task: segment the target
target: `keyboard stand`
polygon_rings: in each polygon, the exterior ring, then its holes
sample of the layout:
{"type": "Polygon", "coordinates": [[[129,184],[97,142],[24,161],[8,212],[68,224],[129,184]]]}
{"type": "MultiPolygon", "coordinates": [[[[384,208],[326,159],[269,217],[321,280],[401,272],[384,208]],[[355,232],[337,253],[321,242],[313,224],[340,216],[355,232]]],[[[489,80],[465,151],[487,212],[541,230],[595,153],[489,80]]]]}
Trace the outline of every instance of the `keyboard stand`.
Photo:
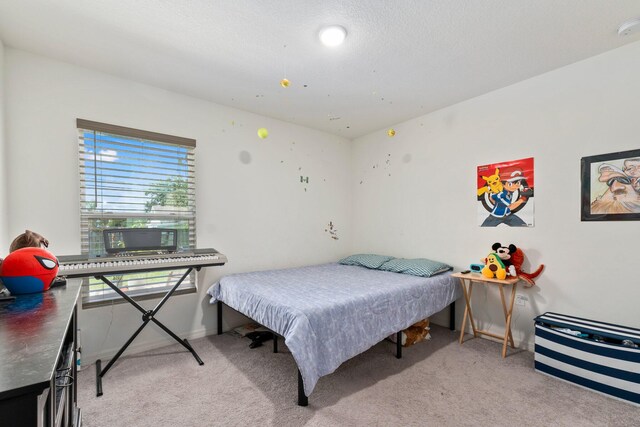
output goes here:
{"type": "MultiPolygon", "coordinates": [[[[181,339],[168,328],[155,318],[155,316],[164,304],[172,295],[188,275],[193,271],[194,267],[188,267],[184,274],[172,288],[152,310],[146,310],[109,280],[103,275],[96,275],[95,278],[100,280],[106,284],[128,302],[136,308],[142,313],[142,324],[103,369],[101,369],[101,360],[96,360],[96,378],[97,396],[103,396],[102,385],[102,378],[139,334],[147,325],[151,321],[161,328],[175,340],[192,353],[199,365],[203,365],[204,363],[186,339],[181,339]]],[[[198,272],[201,267],[195,267],[198,272]]]]}

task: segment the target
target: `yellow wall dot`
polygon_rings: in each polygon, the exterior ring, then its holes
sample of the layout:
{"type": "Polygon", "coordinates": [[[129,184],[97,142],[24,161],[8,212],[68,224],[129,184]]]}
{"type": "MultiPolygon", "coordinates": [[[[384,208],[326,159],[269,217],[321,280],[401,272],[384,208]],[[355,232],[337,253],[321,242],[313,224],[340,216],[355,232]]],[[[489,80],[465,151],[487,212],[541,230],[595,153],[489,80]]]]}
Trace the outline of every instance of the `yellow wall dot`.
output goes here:
{"type": "Polygon", "coordinates": [[[391,137],[395,136],[396,132],[394,129],[389,129],[387,133],[389,137],[391,137]]]}
{"type": "Polygon", "coordinates": [[[265,128],[259,128],[257,132],[258,136],[262,139],[264,139],[268,137],[268,130],[265,128]]]}
{"type": "Polygon", "coordinates": [[[280,81],[280,85],[284,88],[285,88],[289,87],[290,83],[291,82],[287,79],[285,78],[280,81]]]}

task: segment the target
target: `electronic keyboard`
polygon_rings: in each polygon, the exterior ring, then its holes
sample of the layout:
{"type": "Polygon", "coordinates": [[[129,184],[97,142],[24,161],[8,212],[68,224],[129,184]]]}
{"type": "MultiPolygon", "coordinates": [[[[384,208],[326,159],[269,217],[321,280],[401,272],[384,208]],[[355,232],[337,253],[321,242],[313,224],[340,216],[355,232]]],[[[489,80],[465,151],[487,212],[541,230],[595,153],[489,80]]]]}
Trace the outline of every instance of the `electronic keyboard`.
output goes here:
{"type": "Polygon", "coordinates": [[[184,268],[194,268],[199,269],[203,267],[224,265],[227,261],[227,257],[213,248],[206,249],[195,249],[191,251],[177,252],[160,252],[128,253],[117,256],[99,257],[91,258],[86,255],[57,256],[59,264],[58,275],[69,278],[132,273],[138,271],[145,271],[166,270],[184,268]]]}

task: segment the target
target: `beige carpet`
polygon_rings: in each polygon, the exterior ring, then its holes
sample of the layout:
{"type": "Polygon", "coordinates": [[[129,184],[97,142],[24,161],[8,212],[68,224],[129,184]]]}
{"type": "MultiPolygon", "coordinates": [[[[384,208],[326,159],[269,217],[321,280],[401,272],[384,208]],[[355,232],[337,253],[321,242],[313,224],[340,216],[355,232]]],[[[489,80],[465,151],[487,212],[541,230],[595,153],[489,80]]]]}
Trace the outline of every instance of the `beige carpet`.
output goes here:
{"type": "Polygon", "coordinates": [[[501,345],[484,339],[471,339],[461,346],[456,341],[458,334],[434,325],[432,329],[433,339],[405,349],[401,360],[394,358],[395,344],[383,342],[345,363],[334,373],[320,379],[305,408],[297,406],[297,372],[293,359],[282,343],[280,354],[272,354],[271,341],[256,349],[248,349],[249,340],[227,334],[195,340],[191,343],[206,364],[200,367],[191,355],[178,345],[120,359],[103,379],[104,396],[95,397],[95,366],[85,367],[79,375],[79,404],[82,409],[84,425],[91,427],[114,426],[308,426],[408,426],[640,426],[640,408],[576,387],[533,371],[533,353],[517,350],[504,359],[500,357],[501,345]]]}

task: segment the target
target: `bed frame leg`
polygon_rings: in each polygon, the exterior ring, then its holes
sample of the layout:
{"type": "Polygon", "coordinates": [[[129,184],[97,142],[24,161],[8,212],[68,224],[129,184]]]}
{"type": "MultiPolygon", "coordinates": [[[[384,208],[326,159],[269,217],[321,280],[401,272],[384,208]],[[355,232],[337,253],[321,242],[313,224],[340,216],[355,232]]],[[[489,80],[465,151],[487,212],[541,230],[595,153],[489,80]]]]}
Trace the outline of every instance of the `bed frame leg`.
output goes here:
{"type": "Polygon", "coordinates": [[[449,327],[451,331],[454,331],[455,329],[455,301],[453,301],[450,305],[450,310],[449,327]]]}
{"type": "Polygon", "coordinates": [[[220,335],[222,334],[222,308],[223,304],[222,302],[218,300],[217,303],[217,334],[220,335]]]}
{"type": "Polygon", "coordinates": [[[302,406],[304,407],[308,406],[308,397],[305,395],[304,390],[304,386],[302,377],[299,368],[298,371],[298,406],[302,406]]]}
{"type": "Polygon", "coordinates": [[[402,359],[402,331],[398,331],[400,332],[397,332],[396,341],[396,358],[400,359],[401,357],[402,359]]]}
{"type": "Polygon", "coordinates": [[[272,333],[273,335],[273,353],[278,353],[278,336],[276,333],[272,333]]]}

